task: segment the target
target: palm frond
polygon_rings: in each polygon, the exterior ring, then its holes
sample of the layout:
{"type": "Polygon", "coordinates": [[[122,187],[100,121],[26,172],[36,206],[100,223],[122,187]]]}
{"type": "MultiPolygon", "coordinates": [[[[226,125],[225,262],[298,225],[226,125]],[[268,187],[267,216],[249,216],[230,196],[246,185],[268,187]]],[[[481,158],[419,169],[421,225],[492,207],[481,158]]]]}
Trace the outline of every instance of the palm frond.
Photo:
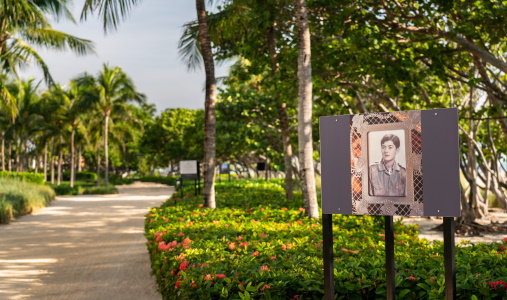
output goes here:
{"type": "Polygon", "coordinates": [[[58,21],[62,18],[70,21],[76,24],[76,22],[72,14],[67,5],[73,1],[67,0],[40,0],[32,2],[44,12],[48,13],[55,17],[55,20],[58,21]]]}
{"type": "Polygon", "coordinates": [[[51,28],[29,28],[24,31],[20,34],[29,42],[52,49],[59,50],[67,50],[69,49],[75,51],[79,55],[83,55],[95,53],[93,42],[89,40],[76,37],[60,31],[55,30],[51,28]]]}
{"type": "MultiPolygon", "coordinates": [[[[9,47],[7,56],[12,60],[21,66],[30,62],[30,59],[33,59],[37,66],[41,68],[45,80],[48,85],[52,85],[54,81],[49,71],[48,67],[40,55],[28,44],[22,40],[18,39],[13,39],[13,41],[9,47]]],[[[17,74],[16,69],[12,69],[13,72],[17,74]]]]}
{"type": "Polygon", "coordinates": [[[84,4],[80,18],[83,21],[87,20],[88,16],[94,14],[92,13],[98,12],[100,18],[102,18],[104,32],[108,33],[107,32],[111,30],[116,30],[120,22],[124,20],[128,15],[132,8],[136,5],[142,2],[142,0],[86,0],[84,4]]]}
{"type": "Polygon", "coordinates": [[[186,65],[188,70],[192,70],[202,69],[203,64],[203,60],[198,36],[198,25],[197,21],[193,21],[187,23],[183,25],[183,32],[178,44],[178,52],[182,62],[186,65]]]}

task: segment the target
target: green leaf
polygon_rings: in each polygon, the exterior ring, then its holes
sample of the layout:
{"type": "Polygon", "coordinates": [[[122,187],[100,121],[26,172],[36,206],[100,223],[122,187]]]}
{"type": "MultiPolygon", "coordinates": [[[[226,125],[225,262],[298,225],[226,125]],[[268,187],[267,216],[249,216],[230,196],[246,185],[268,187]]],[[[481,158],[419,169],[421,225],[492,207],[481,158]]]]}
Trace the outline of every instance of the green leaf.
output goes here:
{"type": "Polygon", "coordinates": [[[410,293],[411,290],[409,289],[405,289],[403,290],[402,290],[399,296],[401,298],[403,297],[409,293],[410,293]]]}

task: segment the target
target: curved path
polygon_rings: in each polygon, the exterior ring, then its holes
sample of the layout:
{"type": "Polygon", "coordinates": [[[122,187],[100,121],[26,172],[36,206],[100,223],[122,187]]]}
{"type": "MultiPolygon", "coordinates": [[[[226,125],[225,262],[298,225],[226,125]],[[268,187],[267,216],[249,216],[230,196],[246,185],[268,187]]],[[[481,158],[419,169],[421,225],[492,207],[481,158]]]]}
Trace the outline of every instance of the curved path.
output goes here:
{"type": "Polygon", "coordinates": [[[88,195],[59,197],[49,206],[32,215],[24,216],[8,225],[0,225],[0,299],[156,299],[161,299],[154,277],[150,275],[151,269],[144,234],[144,217],[150,207],[158,206],[172,195],[174,188],[159,184],[136,183],[129,186],[118,186],[119,195],[92,196],[88,195]]]}

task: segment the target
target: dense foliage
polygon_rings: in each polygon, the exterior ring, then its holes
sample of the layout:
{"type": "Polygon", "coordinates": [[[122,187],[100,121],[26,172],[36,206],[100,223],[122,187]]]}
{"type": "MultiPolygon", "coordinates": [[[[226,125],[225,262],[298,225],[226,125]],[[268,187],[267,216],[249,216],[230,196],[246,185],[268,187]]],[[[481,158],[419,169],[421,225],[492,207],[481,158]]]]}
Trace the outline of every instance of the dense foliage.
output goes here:
{"type": "MultiPolygon", "coordinates": [[[[305,218],[300,201],[284,202],[284,191],[279,181],[235,181],[217,183],[217,198],[222,208],[214,210],[204,209],[200,199],[189,195],[177,200],[169,200],[160,207],[152,209],[146,217],[145,225],[153,271],[164,299],[319,299],[323,298],[322,230],[319,221],[305,218]]],[[[335,215],[333,220],[335,268],[334,274],[337,299],[385,299],[385,259],[383,231],[383,221],[382,217],[335,215]]],[[[396,289],[397,299],[444,299],[443,244],[438,242],[432,244],[417,237],[418,231],[416,226],[404,226],[399,222],[395,223],[396,289]]],[[[502,263],[507,257],[505,244],[460,244],[456,250],[458,299],[501,299],[506,296],[507,269],[502,263]]]]}
{"type": "Polygon", "coordinates": [[[16,179],[20,181],[38,184],[43,184],[44,182],[44,178],[43,174],[39,174],[24,172],[10,172],[0,171],[0,178],[11,179],[16,179]]]}
{"type": "Polygon", "coordinates": [[[44,207],[52,201],[55,197],[55,193],[50,187],[46,186],[22,181],[14,179],[10,179],[0,178],[0,224],[9,223],[12,218],[16,218],[24,215],[29,214],[38,209],[44,207]]]}

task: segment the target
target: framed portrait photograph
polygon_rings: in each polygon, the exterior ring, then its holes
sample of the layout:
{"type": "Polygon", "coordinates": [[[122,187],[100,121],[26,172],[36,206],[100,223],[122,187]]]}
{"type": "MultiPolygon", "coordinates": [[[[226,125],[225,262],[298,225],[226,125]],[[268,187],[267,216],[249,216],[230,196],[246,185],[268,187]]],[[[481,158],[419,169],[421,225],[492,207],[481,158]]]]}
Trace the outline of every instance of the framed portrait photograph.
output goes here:
{"type": "Polygon", "coordinates": [[[378,131],[374,131],[368,132],[368,162],[369,167],[368,172],[368,190],[369,196],[383,196],[402,197],[406,196],[406,167],[405,144],[405,131],[401,128],[400,130],[378,131]]]}
{"type": "Polygon", "coordinates": [[[351,148],[351,175],[352,213],[364,215],[386,215],[419,216],[423,215],[423,201],[421,155],[422,149],[420,112],[416,111],[406,111],[408,112],[385,113],[375,113],[354,115],[351,120],[350,144],[351,148]]]}

